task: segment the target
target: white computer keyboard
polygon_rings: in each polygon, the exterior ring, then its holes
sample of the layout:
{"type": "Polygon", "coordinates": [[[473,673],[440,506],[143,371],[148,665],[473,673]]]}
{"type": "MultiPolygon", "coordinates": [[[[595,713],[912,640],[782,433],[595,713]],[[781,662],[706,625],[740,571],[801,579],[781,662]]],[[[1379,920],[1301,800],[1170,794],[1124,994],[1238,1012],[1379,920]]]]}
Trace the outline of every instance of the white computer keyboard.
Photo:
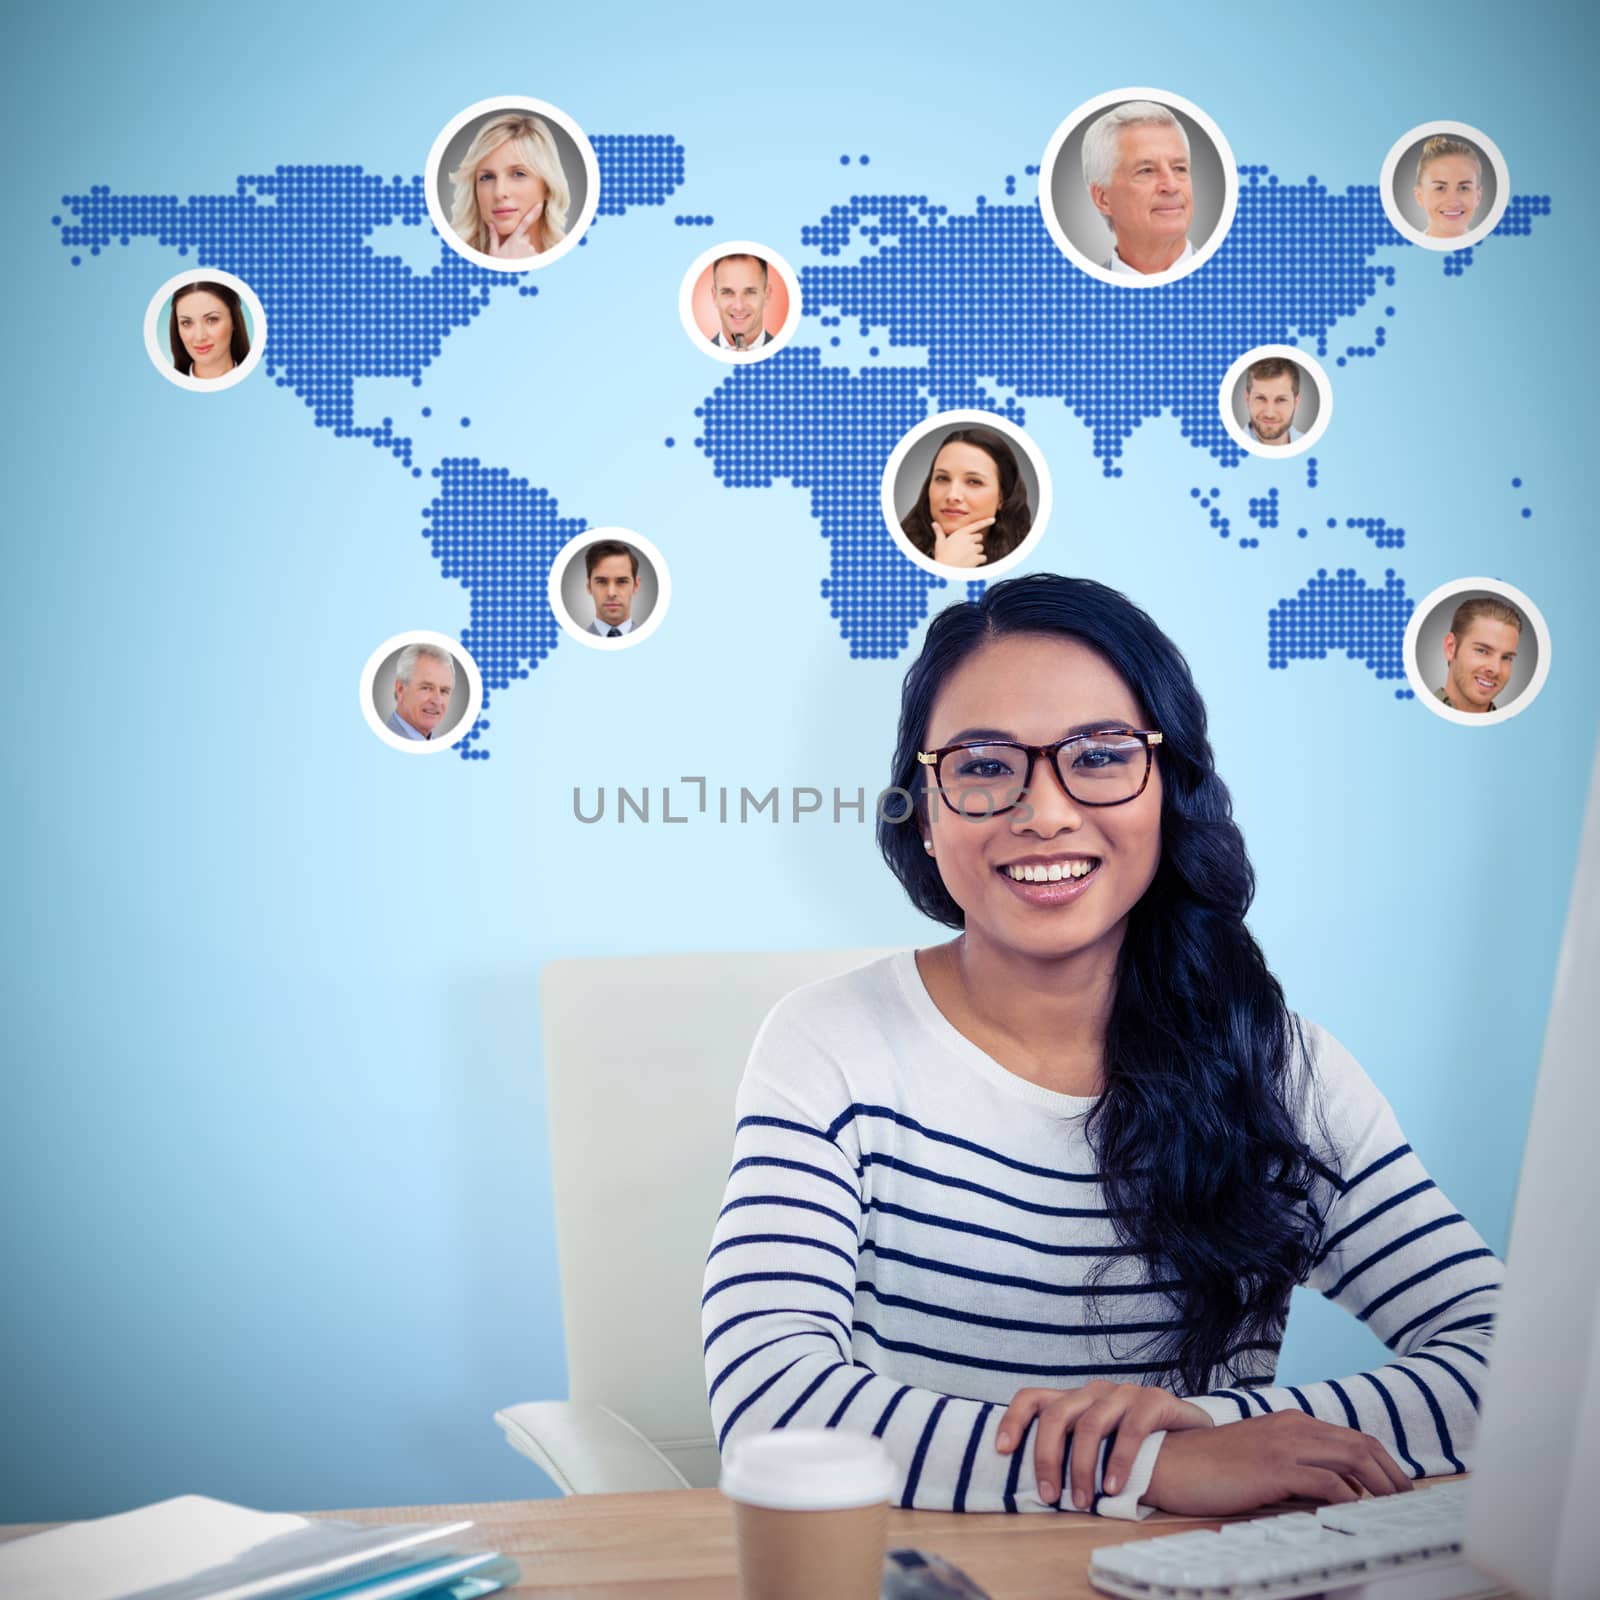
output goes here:
{"type": "Polygon", "coordinates": [[[1300,1596],[1345,1594],[1428,1600],[1466,1600],[1505,1593],[1504,1586],[1473,1569],[1462,1554],[1467,1484],[1456,1482],[1320,1509],[1313,1514],[1291,1513],[1224,1525],[1220,1531],[1200,1530],[1134,1541],[1098,1550],[1090,1560],[1089,1579],[1098,1589],[1131,1600],[1290,1600],[1300,1596]]]}

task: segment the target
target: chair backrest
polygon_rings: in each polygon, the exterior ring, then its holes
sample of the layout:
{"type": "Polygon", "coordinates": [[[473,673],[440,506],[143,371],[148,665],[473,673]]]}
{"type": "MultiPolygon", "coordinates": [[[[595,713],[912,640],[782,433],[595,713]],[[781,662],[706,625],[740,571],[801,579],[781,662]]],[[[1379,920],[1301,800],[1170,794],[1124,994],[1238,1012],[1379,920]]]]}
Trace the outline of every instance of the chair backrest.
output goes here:
{"type": "Polygon", "coordinates": [[[761,1020],[780,997],[798,987],[857,967],[889,952],[869,949],[563,960],[544,966],[541,987],[546,1079],[570,1398],[604,1405],[637,1427],[697,1487],[716,1483],[718,1459],[705,1392],[699,1304],[706,1255],[730,1166],[735,1091],[761,1020]]]}

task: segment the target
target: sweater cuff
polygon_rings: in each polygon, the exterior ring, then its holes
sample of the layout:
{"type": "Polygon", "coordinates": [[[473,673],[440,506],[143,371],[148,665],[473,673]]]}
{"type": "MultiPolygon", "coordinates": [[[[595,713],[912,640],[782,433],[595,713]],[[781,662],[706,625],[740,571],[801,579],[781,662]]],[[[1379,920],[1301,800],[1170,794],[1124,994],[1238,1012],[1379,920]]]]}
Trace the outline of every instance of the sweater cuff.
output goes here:
{"type": "Polygon", "coordinates": [[[1226,1394],[1184,1396],[1185,1403],[1192,1405],[1205,1412],[1216,1426],[1243,1420],[1258,1413],[1241,1408],[1242,1402],[1231,1392],[1226,1394]]]}
{"type": "Polygon", "coordinates": [[[1114,1496],[1101,1494],[1094,1503],[1095,1515],[1123,1520],[1143,1520],[1156,1508],[1138,1503],[1140,1498],[1150,1484],[1160,1447],[1166,1435],[1164,1431],[1149,1434],[1141,1444],[1132,1464],[1127,1482],[1120,1493],[1114,1496]]]}

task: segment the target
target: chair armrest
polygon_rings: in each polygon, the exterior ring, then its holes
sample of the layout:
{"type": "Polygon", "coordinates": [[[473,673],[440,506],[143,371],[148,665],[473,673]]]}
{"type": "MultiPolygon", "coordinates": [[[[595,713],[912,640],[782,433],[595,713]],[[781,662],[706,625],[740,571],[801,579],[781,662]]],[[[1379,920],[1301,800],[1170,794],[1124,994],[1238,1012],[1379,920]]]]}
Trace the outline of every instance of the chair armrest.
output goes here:
{"type": "Polygon", "coordinates": [[[512,1447],[532,1460],[566,1494],[630,1492],[686,1488],[690,1486],[669,1460],[625,1420],[600,1405],[572,1401],[527,1402],[497,1411],[494,1416],[512,1447]]]}

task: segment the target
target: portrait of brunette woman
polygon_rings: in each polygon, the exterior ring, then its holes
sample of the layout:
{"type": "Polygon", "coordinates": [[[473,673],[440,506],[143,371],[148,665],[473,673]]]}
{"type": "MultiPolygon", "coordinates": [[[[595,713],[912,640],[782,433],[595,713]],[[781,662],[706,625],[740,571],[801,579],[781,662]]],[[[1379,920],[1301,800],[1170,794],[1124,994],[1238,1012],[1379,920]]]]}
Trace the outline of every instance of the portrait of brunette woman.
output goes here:
{"type": "Polygon", "coordinates": [[[546,252],[566,236],[570,191],[553,135],[543,117],[513,111],[489,120],[475,135],[457,168],[449,174],[453,190],[450,224],[463,243],[482,254],[510,260],[530,259],[546,252]]]}
{"type": "Polygon", "coordinates": [[[949,1510],[1237,1513],[1296,1497],[1328,1502],[1406,1491],[1417,1478],[1466,1470],[1503,1269],[1431,1180],[1379,1090],[1335,1037],[1292,1012],[1245,921],[1255,879],[1207,738],[1207,714],[1182,655],[1151,619],[1121,594],[1090,581],[1041,574],[1001,582],[936,616],[903,686],[898,738],[878,829],[881,853],[917,908],[957,936],[798,990],[775,1006],[757,1035],[737,1099],[734,1161],[707,1262],[702,1305],[707,1386],[719,1445],[780,1426],[840,1428],[880,1435],[897,1465],[899,1505],[949,1510]],[[1393,1358],[1367,1372],[1287,1387],[1275,1375],[1291,1292],[1298,1284],[1321,1290],[1383,1339],[1393,1358]]]}
{"type": "Polygon", "coordinates": [[[250,339],[239,293],[225,282],[198,281],[181,286],[172,296],[168,331],[172,362],[177,371],[189,377],[204,380],[220,378],[244,362],[250,351],[250,339]]]}
{"type": "Polygon", "coordinates": [[[951,431],[939,442],[921,491],[900,525],[915,548],[941,565],[968,568],[993,563],[1017,549],[1028,533],[1034,520],[1027,489],[1011,442],[999,430],[974,424],[951,431]]]}

